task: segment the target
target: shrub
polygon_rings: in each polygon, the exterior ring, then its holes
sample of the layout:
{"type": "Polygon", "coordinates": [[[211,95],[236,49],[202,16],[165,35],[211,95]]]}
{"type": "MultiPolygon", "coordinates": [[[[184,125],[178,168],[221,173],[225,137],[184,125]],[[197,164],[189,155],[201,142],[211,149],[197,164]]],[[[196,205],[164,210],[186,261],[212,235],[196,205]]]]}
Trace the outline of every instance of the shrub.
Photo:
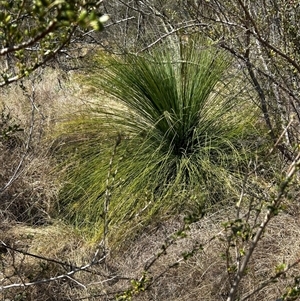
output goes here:
{"type": "Polygon", "coordinates": [[[171,212],[186,210],[202,210],[204,206],[234,198],[251,149],[251,140],[255,134],[253,108],[247,101],[245,87],[240,78],[232,74],[228,57],[212,47],[204,46],[199,39],[195,38],[184,45],[178,45],[177,49],[170,47],[158,48],[143,56],[129,55],[121,58],[101,54],[95,60],[93,69],[87,80],[102,96],[103,101],[96,101],[87,112],[83,112],[64,125],[60,130],[69,142],[61,148],[64,157],[69,152],[66,184],[61,194],[61,211],[80,227],[87,228],[89,233],[98,236],[102,232],[103,218],[110,226],[110,231],[114,233],[126,232],[131,226],[144,224],[154,216],[158,217],[171,212]],[[107,94],[113,101],[107,106],[107,94]]]}

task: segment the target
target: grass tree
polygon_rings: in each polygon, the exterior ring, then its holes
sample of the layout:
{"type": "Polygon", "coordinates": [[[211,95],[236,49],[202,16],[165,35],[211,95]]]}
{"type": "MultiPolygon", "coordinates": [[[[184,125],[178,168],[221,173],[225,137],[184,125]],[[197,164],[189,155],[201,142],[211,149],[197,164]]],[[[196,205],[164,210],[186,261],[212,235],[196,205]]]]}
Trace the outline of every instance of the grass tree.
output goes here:
{"type": "Polygon", "coordinates": [[[177,50],[167,46],[157,48],[146,54],[137,56],[132,54],[120,58],[101,54],[95,60],[94,67],[87,81],[94,86],[101,96],[88,111],[80,114],[64,125],[62,131],[68,137],[66,145],[62,149],[64,153],[69,152],[68,167],[66,171],[66,183],[61,194],[63,213],[68,216],[80,227],[87,229],[89,233],[98,237],[103,231],[103,219],[113,234],[122,234],[148,222],[154,217],[161,217],[173,212],[195,210],[217,202],[233,200],[241,180],[251,146],[249,142],[255,133],[254,126],[253,109],[245,97],[245,85],[232,71],[228,58],[221,52],[212,47],[205,46],[199,39],[191,39],[187,44],[179,45],[177,50]],[[108,98],[112,100],[108,105],[108,98]]]}

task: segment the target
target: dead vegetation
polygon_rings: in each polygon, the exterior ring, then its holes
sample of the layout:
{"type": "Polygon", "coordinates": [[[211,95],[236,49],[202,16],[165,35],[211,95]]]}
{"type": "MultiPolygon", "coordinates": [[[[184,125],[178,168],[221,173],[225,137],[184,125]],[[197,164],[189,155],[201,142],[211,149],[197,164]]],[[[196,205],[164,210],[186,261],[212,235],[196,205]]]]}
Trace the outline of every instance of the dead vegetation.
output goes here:
{"type": "MultiPolygon", "coordinates": [[[[1,252],[1,285],[5,288],[2,292],[3,299],[18,300],[116,300],[122,300],[134,285],[133,279],[137,282],[144,277],[145,291],[135,291],[132,295],[132,300],[226,300],[229,288],[230,274],[227,270],[226,260],[221,250],[226,250],[226,242],[221,239],[224,235],[222,224],[225,211],[220,212],[193,224],[186,237],[178,238],[162,252],[163,247],[182,226],[181,219],[160,223],[150,228],[120,251],[107,254],[105,260],[101,260],[80,271],[68,276],[72,269],[89,265],[94,255],[95,247],[91,245],[70,228],[60,223],[47,226],[32,227],[16,224],[1,223],[1,241],[5,241],[9,248],[1,252]],[[191,257],[184,258],[183,254],[198,249],[191,257]]],[[[240,295],[247,295],[269,278],[276,274],[276,267],[282,263],[291,264],[297,260],[300,252],[298,241],[290,238],[299,236],[300,227],[294,217],[283,213],[280,217],[275,218],[269,226],[253,257],[239,291],[240,295]]],[[[291,286],[298,269],[294,268],[253,296],[248,300],[265,300],[272,301],[285,293],[287,286],[291,286]]],[[[101,259],[105,255],[98,254],[101,259]]]]}

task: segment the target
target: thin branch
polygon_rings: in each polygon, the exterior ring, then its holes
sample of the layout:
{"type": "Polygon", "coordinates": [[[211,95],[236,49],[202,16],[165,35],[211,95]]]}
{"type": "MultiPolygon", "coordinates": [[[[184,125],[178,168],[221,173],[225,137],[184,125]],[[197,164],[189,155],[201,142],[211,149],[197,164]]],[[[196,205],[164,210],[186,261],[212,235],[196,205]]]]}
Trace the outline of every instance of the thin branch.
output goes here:
{"type": "MultiPolygon", "coordinates": [[[[110,24],[104,25],[104,28],[108,28],[115,25],[119,24],[123,22],[125,22],[129,20],[131,20],[136,18],[135,16],[131,16],[131,17],[126,18],[118,20],[118,21],[111,22],[110,24]]],[[[87,36],[92,38],[92,36],[89,36],[93,33],[97,31],[94,29],[92,29],[87,32],[83,33],[80,37],[81,40],[83,36],[84,37],[87,36]]],[[[76,39],[71,40],[71,43],[76,42],[78,39],[78,37],[74,38],[76,39]]]]}
{"type": "MultiPolygon", "coordinates": [[[[40,284],[45,283],[47,283],[60,280],[62,279],[69,278],[73,275],[80,271],[85,271],[85,270],[93,265],[93,263],[92,262],[80,267],[76,268],[69,272],[65,274],[63,274],[45,279],[38,280],[38,281],[22,283],[16,283],[8,285],[0,286],[0,291],[7,289],[14,288],[22,288],[26,287],[40,284]]],[[[101,262],[105,260],[106,256],[104,256],[97,262],[101,262]]]]}
{"type": "Polygon", "coordinates": [[[279,206],[285,193],[286,193],[286,189],[292,180],[300,164],[300,151],[290,166],[287,172],[285,179],[281,184],[281,186],[277,196],[269,207],[269,208],[252,241],[248,250],[248,251],[243,259],[234,279],[232,287],[231,287],[227,301],[231,301],[235,300],[235,298],[238,287],[246,269],[250,259],[268,224],[274,216],[274,212],[279,206]]]}
{"type": "Polygon", "coordinates": [[[183,29],[194,27],[206,26],[210,26],[208,24],[202,23],[195,23],[191,24],[179,27],[179,28],[174,29],[167,33],[161,36],[156,40],[148,45],[144,48],[138,51],[136,54],[138,54],[147,50],[163,40],[164,38],[168,37],[173,34],[183,29]]]}
{"type": "Polygon", "coordinates": [[[74,268],[79,268],[79,267],[69,264],[65,262],[60,261],[42,256],[34,254],[21,250],[15,248],[7,244],[1,240],[0,239],[0,244],[1,244],[3,248],[14,251],[15,252],[38,259],[53,263],[66,267],[73,269],[74,268]]]}
{"type": "MultiPolygon", "coordinates": [[[[44,65],[53,58],[54,58],[56,54],[60,52],[70,41],[70,39],[73,35],[77,27],[75,25],[70,32],[68,36],[62,43],[62,44],[48,54],[44,56],[43,57],[40,61],[36,63],[28,69],[29,72],[33,72],[34,71],[40,67],[44,65]]],[[[0,87],[6,86],[23,78],[27,76],[27,74],[25,73],[20,73],[15,76],[7,79],[2,82],[0,82],[0,87]]]]}
{"type": "Polygon", "coordinates": [[[34,127],[35,117],[35,112],[36,108],[35,103],[35,89],[33,85],[32,86],[32,91],[30,96],[26,91],[25,93],[26,95],[29,99],[31,103],[31,118],[29,130],[29,134],[26,142],[25,149],[25,150],[19,162],[19,163],[11,177],[4,187],[0,188],[0,193],[4,192],[20,175],[20,171],[28,154],[30,147],[30,146],[32,139],[34,127]]]}
{"type": "Polygon", "coordinates": [[[300,65],[288,55],[283,52],[274,46],[272,45],[262,37],[255,22],[251,16],[249,11],[245,5],[242,0],[238,0],[239,3],[244,11],[245,14],[248,20],[249,21],[250,21],[254,29],[254,31],[250,31],[250,33],[254,36],[265,46],[276,53],[283,58],[294,67],[296,68],[299,73],[300,71],[300,65]]]}
{"type": "Polygon", "coordinates": [[[271,277],[267,280],[262,283],[255,289],[240,300],[240,301],[244,301],[248,299],[258,292],[262,290],[262,289],[275,281],[280,277],[284,275],[291,269],[300,263],[300,259],[297,259],[296,261],[289,265],[282,271],[279,272],[275,275],[271,277]]]}
{"type": "Polygon", "coordinates": [[[114,183],[117,172],[117,167],[115,170],[113,174],[112,175],[111,183],[110,184],[110,179],[112,171],[113,164],[116,154],[117,148],[121,142],[121,135],[119,134],[116,140],[112,154],[110,159],[107,177],[106,182],[106,189],[105,193],[104,210],[103,216],[104,222],[103,243],[103,248],[106,253],[107,237],[109,229],[109,218],[108,220],[109,207],[111,196],[111,191],[113,183],[114,183]]]}
{"type": "Polygon", "coordinates": [[[27,41],[13,46],[2,48],[0,51],[0,55],[3,55],[20,50],[31,46],[37,42],[42,39],[47,35],[53,31],[54,31],[56,26],[57,26],[57,21],[51,21],[44,31],[43,31],[27,41]]]}

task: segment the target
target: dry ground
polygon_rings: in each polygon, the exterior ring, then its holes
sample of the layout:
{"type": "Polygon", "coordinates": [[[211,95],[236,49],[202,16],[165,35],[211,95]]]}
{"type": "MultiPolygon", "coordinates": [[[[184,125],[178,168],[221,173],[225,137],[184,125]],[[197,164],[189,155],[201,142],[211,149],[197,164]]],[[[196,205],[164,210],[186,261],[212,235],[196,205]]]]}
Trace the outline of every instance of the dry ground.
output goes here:
{"type": "MultiPolygon", "coordinates": [[[[60,278],[60,275],[68,275],[72,268],[88,265],[94,256],[96,247],[91,245],[82,237],[72,229],[60,223],[46,226],[30,227],[23,224],[13,224],[1,223],[1,240],[12,248],[1,254],[1,270],[0,277],[2,286],[7,287],[1,292],[3,300],[113,300],[116,295],[123,295],[128,289],[132,288],[132,279],[140,280],[145,269],[147,269],[145,276],[150,285],[145,292],[141,291],[133,296],[133,300],[226,300],[229,284],[226,262],[222,254],[226,249],[226,242],[219,239],[223,237],[221,224],[224,219],[224,212],[219,212],[214,215],[203,219],[193,225],[186,238],[178,239],[159,257],[162,247],[175,231],[182,226],[180,219],[157,224],[137,238],[129,243],[120,250],[108,253],[106,260],[89,267],[84,271],[79,271],[73,275],[60,278]],[[183,260],[182,253],[192,251],[199,244],[203,244],[203,249],[198,251],[187,260],[183,260]],[[37,284],[23,288],[14,286],[33,282],[37,284]],[[44,283],[39,282],[44,279],[49,279],[44,283]],[[154,260],[153,266],[147,266],[154,260]],[[57,280],[50,281],[54,276],[57,280]]],[[[264,281],[275,275],[277,266],[282,263],[291,264],[299,259],[300,248],[298,239],[300,232],[298,217],[285,213],[273,220],[254,254],[240,289],[240,293],[249,294],[264,281]]],[[[293,278],[300,274],[297,266],[284,276],[252,296],[249,300],[275,300],[286,291],[286,286],[293,286],[293,278]]]]}

